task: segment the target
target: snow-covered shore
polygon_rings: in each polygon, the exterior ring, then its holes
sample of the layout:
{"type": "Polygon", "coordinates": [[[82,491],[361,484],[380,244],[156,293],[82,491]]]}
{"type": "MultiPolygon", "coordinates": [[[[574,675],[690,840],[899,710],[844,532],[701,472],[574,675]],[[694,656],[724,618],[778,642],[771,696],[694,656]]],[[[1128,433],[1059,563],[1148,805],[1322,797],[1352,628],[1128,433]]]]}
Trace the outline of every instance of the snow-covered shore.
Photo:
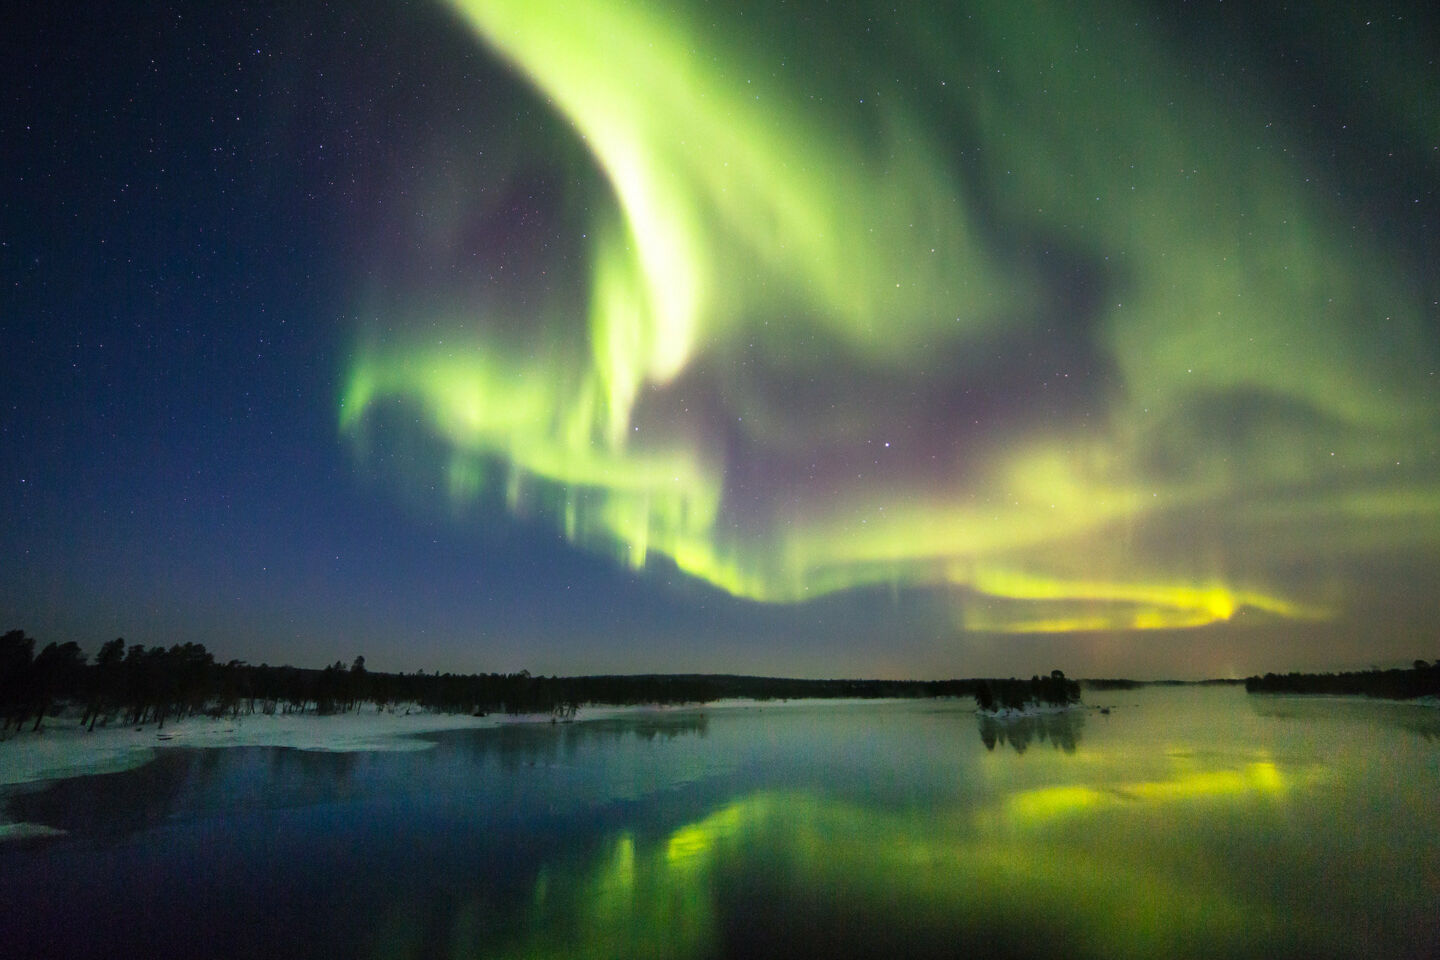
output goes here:
{"type": "Polygon", "coordinates": [[[323,716],[308,714],[243,715],[235,719],[194,716],[167,722],[162,730],[153,723],[135,726],[113,724],[87,732],[74,716],[47,718],[39,732],[12,732],[0,745],[0,786],[130,769],[148,762],[158,750],[176,747],[274,746],[333,751],[424,749],[431,744],[414,736],[435,731],[490,726],[515,719],[434,713],[417,710],[380,713],[373,710],[323,716]]]}
{"type": "MultiPolygon", "coordinates": [[[[154,722],[136,726],[114,724],[87,732],[74,714],[47,718],[40,731],[12,732],[0,745],[0,842],[53,835],[59,832],[41,825],[9,821],[4,808],[4,793],[27,784],[86,775],[118,772],[145,765],[163,749],[180,747],[209,748],[240,746],[268,746],[320,751],[401,751],[429,749],[434,743],[416,735],[441,731],[490,727],[519,722],[549,722],[550,715],[493,715],[481,717],[431,712],[415,708],[381,712],[374,709],[322,716],[311,714],[253,714],[232,718],[191,717],[168,721],[162,730],[154,722]]],[[[586,712],[593,719],[624,708],[605,708],[586,712]]]]}
{"type": "MultiPolygon", "coordinates": [[[[167,721],[162,730],[154,722],[141,725],[110,724],[87,732],[74,711],[46,719],[39,732],[13,731],[0,743],[0,842],[53,835],[59,832],[41,825],[9,821],[4,807],[4,793],[45,781],[128,770],[148,764],[161,750],[180,747],[199,748],[258,746],[332,752],[425,750],[435,743],[418,735],[443,731],[492,728],[510,724],[551,723],[551,714],[493,714],[481,717],[431,712],[417,707],[401,707],[381,712],[371,709],[322,716],[311,713],[253,714],[220,718],[197,716],[167,721]]],[[[651,713],[796,707],[804,705],[838,706],[894,702],[889,700],[816,699],[766,700],[729,699],[700,704],[679,705],[583,706],[574,720],[584,722],[651,713]]]]}
{"type": "MultiPolygon", "coordinates": [[[[152,723],[136,726],[111,724],[87,733],[74,713],[46,719],[39,732],[11,732],[0,744],[0,787],[130,769],[145,764],[160,750],[177,747],[271,746],[323,751],[390,751],[423,750],[434,744],[416,735],[452,730],[490,728],[512,723],[549,723],[551,714],[473,716],[430,712],[417,707],[378,712],[372,708],[322,716],[311,713],[251,714],[219,719],[199,715],[167,722],[162,730],[152,723]]],[[[584,722],[637,713],[762,708],[816,704],[838,705],[882,702],[873,700],[800,700],[780,701],[726,700],[683,706],[583,706],[575,720],[584,722]]]]}
{"type": "Polygon", "coordinates": [[[991,710],[977,708],[976,714],[981,717],[997,720],[1009,720],[1061,714],[1088,709],[1085,705],[1079,703],[1069,704],[1059,704],[1039,703],[1032,701],[1020,709],[1001,707],[991,710]]]}

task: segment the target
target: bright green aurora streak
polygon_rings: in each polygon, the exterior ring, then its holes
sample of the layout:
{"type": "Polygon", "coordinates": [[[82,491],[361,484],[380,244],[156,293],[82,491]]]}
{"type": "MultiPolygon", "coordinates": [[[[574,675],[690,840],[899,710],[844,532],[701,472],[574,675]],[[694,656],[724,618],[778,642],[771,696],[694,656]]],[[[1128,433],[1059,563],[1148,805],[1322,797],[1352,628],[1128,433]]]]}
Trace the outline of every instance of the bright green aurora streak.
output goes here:
{"type": "Polygon", "coordinates": [[[363,337],[342,398],[341,427],[358,438],[379,409],[409,409],[447,450],[448,491],[458,502],[502,490],[511,510],[551,516],[574,543],[614,551],[637,569],[662,556],[687,574],[759,602],[794,602],[867,584],[936,589],[955,596],[957,621],[969,629],[1002,632],[1188,627],[1251,614],[1321,619],[1343,607],[1342,563],[1397,542],[1432,548],[1440,539],[1440,485],[1436,484],[1437,386],[1421,301],[1384,240],[1356,231],[1308,174],[1263,86],[1211,93],[1160,35],[1122,4],[991,3],[954,18],[875,22],[875,33],[792,23],[766,5],[725,7],[599,0],[451,0],[457,14],[571,126],[609,185],[609,197],[591,201],[585,316],[542,305],[532,315],[496,317],[465,301],[436,316],[390,318],[384,332],[363,337]],[[1293,576],[1295,557],[1333,556],[1331,569],[1293,576]],[[1090,267],[1069,291],[1060,253],[1090,267]]]}

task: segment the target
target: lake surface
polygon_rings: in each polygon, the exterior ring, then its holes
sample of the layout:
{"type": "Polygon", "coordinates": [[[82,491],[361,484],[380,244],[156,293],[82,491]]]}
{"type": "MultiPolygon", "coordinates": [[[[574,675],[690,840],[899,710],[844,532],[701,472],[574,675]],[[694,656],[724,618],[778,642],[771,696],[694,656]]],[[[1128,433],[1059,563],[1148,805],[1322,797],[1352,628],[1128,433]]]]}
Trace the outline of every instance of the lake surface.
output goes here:
{"type": "Polygon", "coordinates": [[[1378,702],[1250,697],[1237,688],[1162,688],[1085,694],[1094,709],[1020,724],[980,722],[968,701],[798,704],[659,711],[613,719],[436,734],[434,750],[398,753],[316,753],[277,748],[164,751],[152,764],[127,772],[67,780],[7,796],[10,817],[67,830],[65,836],[0,846],[0,954],[16,957],[712,958],[725,957],[1431,957],[1440,949],[1440,710],[1378,702]]]}

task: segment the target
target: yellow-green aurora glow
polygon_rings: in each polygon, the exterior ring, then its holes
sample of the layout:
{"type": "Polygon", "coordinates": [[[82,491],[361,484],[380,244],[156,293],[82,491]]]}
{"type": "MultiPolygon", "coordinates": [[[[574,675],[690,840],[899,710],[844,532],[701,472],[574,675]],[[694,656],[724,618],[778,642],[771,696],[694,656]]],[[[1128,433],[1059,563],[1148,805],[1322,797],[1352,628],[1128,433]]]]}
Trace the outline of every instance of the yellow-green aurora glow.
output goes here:
{"type": "Polygon", "coordinates": [[[360,337],[341,401],[341,428],[372,453],[376,419],[396,413],[443,453],[441,489],[457,504],[479,500],[552,521],[575,544],[612,553],[636,569],[660,562],[742,598],[786,604],[862,586],[928,589],[953,597],[957,625],[997,633],[1197,626],[1233,618],[1323,620],[1346,607],[1342,564],[1395,543],[1440,544],[1440,386],[1423,302],[1384,231],[1357,228],[1335,187],[1314,176],[1273,93],[1258,81],[1216,80],[1123,3],[988,2],[942,17],[904,12],[861,30],[759,7],[607,0],[451,0],[460,23],[532,85],[536,100],[563,122],[608,190],[584,199],[583,261],[552,264],[581,295],[453,299],[375,315],[360,337]]]}

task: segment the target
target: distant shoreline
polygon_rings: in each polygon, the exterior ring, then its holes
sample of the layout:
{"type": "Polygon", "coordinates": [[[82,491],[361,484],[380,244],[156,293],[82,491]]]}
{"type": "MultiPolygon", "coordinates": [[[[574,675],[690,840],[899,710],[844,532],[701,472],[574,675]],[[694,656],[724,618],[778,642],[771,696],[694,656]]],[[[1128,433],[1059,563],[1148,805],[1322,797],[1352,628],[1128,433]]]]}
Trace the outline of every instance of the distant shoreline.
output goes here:
{"type": "Polygon", "coordinates": [[[1418,659],[1411,669],[1374,670],[1329,674],[1293,673],[1283,674],[1268,673],[1263,676],[1253,676],[1246,679],[1245,688],[1249,694],[1273,694],[1359,696],[1398,702],[1435,701],[1440,698],[1440,660],[1433,663],[1418,659]]]}
{"type": "MultiPolygon", "coordinates": [[[[0,789],[32,783],[133,769],[151,761],[159,750],[170,748],[278,747],[329,752],[428,750],[434,743],[421,738],[426,734],[469,729],[490,729],[513,725],[567,723],[548,713],[474,715],[433,711],[412,704],[384,710],[364,709],[335,713],[296,712],[215,717],[199,714],[167,721],[162,727],[153,721],[142,724],[111,723],[87,732],[74,709],[46,719],[40,731],[12,732],[0,745],[0,789]]],[[[672,704],[589,705],[580,709],[572,720],[584,723],[636,714],[710,710],[783,708],[805,705],[843,705],[911,702],[917,698],[830,698],[771,700],[731,698],[704,703],[672,704]]]]}

